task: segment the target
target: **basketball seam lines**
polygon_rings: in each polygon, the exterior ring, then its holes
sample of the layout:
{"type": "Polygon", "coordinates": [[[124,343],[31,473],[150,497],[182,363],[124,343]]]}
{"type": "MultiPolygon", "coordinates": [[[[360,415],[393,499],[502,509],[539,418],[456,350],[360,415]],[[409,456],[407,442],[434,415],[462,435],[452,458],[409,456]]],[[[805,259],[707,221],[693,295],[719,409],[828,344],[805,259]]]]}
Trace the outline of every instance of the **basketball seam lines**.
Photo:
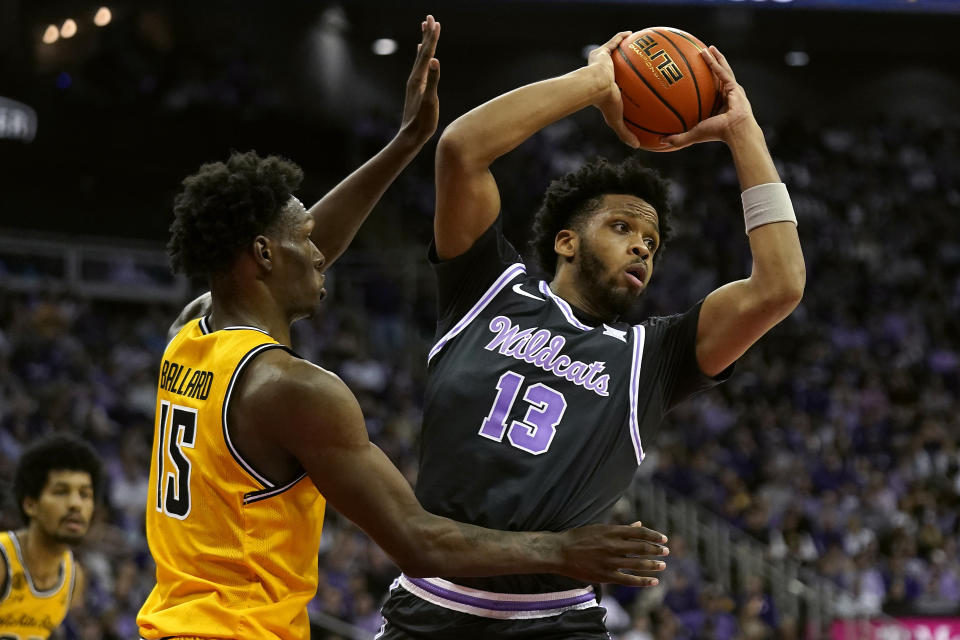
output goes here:
{"type": "MultiPolygon", "coordinates": [[[[657,131],[644,127],[624,116],[623,118],[625,122],[644,131],[658,135],[674,135],[678,133],[682,133],[682,131],[678,132],[663,132],[657,131]]],[[[642,109],[642,107],[630,96],[625,93],[622,93],[622,97],[626,98],[629,102],[633,104],[638,108],[642,109]]]]}
{"type": "MultiPolygon", "coordinates": [[[[722,107],[722,101],[720,95],[720,89],[717,87],[714,98],[714,104],[709,116],[717,115],[722,107]]],[[[685,34],[676,30],[671,30],[671,32],[682,37],[695,46],[699,51],[703,50],[700,45],[685,34]]]]}
{"type": "Polygon", "coordinates": [[[625,54],[622,49],[618,47],[617,50],[620,55],[626,64],[633,70],[635,74],[647,87],[679,120],[684,131],[688,130],[686,124],[682,116],[650,85],[625,54]]]}
{"type": "MultiPolygon", "coordinates": [[[[681,56],[689,71],[694,85],[698,103],[698,122],[703,119],[702,112],[702,107],[701,96],[697,80],[696,75],[682,50],[665,34],[655,29],[651,30],[665,38],[675,49],[681,56]]],[[[701,48],[691,41],[690,41],[699,51],[701,48]]]]}
{"type": "Polygon", "coordinates": [[[656,131],[642,126],[634,122],[628,118],[624,117],[624,121],[633,126],[643,130],[644,131],[658,135],[662,135],[664,136],[671,135],[675,135],[683,132],[666,132],[656,131]]]}

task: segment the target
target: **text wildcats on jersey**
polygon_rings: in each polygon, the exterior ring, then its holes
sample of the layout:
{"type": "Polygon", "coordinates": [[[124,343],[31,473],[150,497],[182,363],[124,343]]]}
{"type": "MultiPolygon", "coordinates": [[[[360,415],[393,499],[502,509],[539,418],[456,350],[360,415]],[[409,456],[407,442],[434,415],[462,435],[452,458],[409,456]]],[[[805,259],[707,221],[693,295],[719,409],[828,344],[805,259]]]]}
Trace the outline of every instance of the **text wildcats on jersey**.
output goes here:
{"type": "Polygon", "coordinates": [[[604,397],[608,396],[610,375],[601,373],[605,368],[605,363],[596,361],[590,364],[573,359],[561,352],[567,341],[563,336],[555,336],[548,330],[535,327],[522,329],[505,316],[500,315],[490,320],[489,329],[497,335],[484,348],[490,351],[497,351],[502,355],[524,361],[604,397]]]}

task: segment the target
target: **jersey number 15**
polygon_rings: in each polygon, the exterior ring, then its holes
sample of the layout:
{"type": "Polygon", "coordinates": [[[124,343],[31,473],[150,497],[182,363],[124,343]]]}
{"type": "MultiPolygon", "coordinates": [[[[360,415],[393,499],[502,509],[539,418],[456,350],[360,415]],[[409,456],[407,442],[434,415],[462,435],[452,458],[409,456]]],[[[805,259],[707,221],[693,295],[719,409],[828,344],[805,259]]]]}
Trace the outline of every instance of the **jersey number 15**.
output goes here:
{"type": "Polygon", "coordinates": [[[197,413],[196,409],[173,404],[161,399],[158,424],[157,447],[156,510],[174,518],[182,520],[187,517],[191,509],[190,490],[191,464],[183,449],[194,447],[196,435],[197,413]],[[173,462],[170,469],[166,469],[168,459],[173,462]]]}

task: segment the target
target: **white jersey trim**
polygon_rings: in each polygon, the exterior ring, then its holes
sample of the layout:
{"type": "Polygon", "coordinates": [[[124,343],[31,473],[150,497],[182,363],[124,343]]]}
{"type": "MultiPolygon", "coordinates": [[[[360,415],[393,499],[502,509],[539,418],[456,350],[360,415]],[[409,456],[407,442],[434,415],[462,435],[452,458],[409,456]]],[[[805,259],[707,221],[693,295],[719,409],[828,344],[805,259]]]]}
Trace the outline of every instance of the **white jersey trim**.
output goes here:
{"type": "Polygon", "coordinates": [[[230,399],[237,380],[248,363],[259,354],[266,350],[285,347],[277,343],[265,343],[253,348],[245,354],[236,367],[230,381],[224,398],[222,412],[222,429],[225,442],[235,461],[249,474],[266,488],[275,488],[275,484],[254,469],[252,465],[246,461],[233,444],[230,437],[228,423],[228,412],[230,399]]]}
{"type": "Polygon", "coordinates": [[[430,350],[427,360],[428,364],[437,353],[451,340],[464,330],[494,298],[499,292],[518,276],[527,273],[524,263],[514,263],[505,269],[498,278],[456,325],[447,332],[430,350]]]}
{"type": "Polygon", "coordinates": [[[633,350],[631,366],[629,399],[630,434],[638,465],[642,462],[645,456],[641,442],[638,415],[639,383],[641,365],[645,342],[645,326],[636,324],[632,329],[633,337],[633,350]]]}
{"type": "Polygon", "coordinates": [[[508,604],[543,603],[575,599],[585,600],[579,603],[553,607],[513,610],[489,608],[457,601],[421,587],[414,583],[405,575],[401,574],[396,584],[412,594],[432,604],[451,610],[486,618],[512,620],[541,618],[555,616],[567,611],[597,607],[598,603],[591,588],[572,590],[560,592],[525,594],[497,593],[464,587],[439,578],[429,578],[420,580],[439,590],[448,591],[471,600],[508,604]]]}
{"type": "MultiPolygon", "coordinates": [[[[26,580],[31,592],[35,597],[44,598],[50,598],[58,594],[65,584],[67,576],[67,563],[65,559],[61,559],[60,566],[60,580],[57,585],[47,590],[39,591],[35,585],[34,580],[25,561],[21,546],[16,532],[10,531],[10,538],[13,543],[18,560],[23,570],[26,580]]],[[[66,554],[72,559],[72,551],[67,550],[66,554]]]]}
{"type": "Polygon", "coordinates": [[[586,331],[590,331],[595,328],[580,322],[575,316],[569,304],[567,301],[553,293],[548,284],[544,281],[539,281],[539,290],[554,301],[569,324],[579,329],[586,331]]]}

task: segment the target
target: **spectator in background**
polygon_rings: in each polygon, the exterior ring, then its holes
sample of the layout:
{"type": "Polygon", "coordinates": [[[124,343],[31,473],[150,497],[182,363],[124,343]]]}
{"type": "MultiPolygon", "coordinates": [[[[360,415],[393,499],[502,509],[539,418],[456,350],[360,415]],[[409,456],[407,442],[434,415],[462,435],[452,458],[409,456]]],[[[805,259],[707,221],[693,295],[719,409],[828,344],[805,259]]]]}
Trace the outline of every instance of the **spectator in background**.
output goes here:
{"type": "MultiPolygon", "coordinates": [[[[921,600],[949,598],[958,563],[956,514],[960,487],[956,434],[960,433],[960,372],[958,368],[960,297],[960,168],[960,127],[957,122],[788,122],[770,128],[771,146],[800,216],[812,222],[801,229],[811,280],[816,282],[793,317],[767,336],[762,351],[747,355],[739,375],[704,402],[678,408],[661,431],[659,455],[649,454],[639,470],[737,523],[754,500],[766,500],[771,514],[756,532],[761,540],[781,529],[787,508],[800,508],[810,524],[818,555],[807,564],[842,587],[855,568],[841,547],[853,514],[876,536],[877,550],[866,562],[881,571],[885,614],[909,615],[921,600]],[[809,481],[825,452],[834,447],[867,460],[866,475],[841,491],[822,490],[809,481]],[[742,448],[736,429],[749,429],[759,464],[754,477],[728,473],[724,461],[742,448]],[[727,431],[706,432],[699,419],[718,408],[736,418],[727,431]],[[880,233],[907,212],[918,222],[891,234],[880,233]],[[929,175],[920,189],[902,175],[929,175]],[[890,255],[902,256],[910,268],[890,264],[890,255]],[[922,525],[926,528],[922,546],[914,539],[922,525]]],[[[141,438],[145,417],[128,397],[130,368],[116,363],[159,360],[172,307],[91,301],[40,290],[27,294],[4,291],[0,299],[0,474],[8,484],[16,461],[35,438],[56,428],[73,430],[95,444],[111,469],[122,468],[120,443],[128,431],[141,438]]],[[[679,224],[657,286],[647,293],[637,314],[668,314],[696,301],[722,278],[733,277],[748,258],[736,250],[744,229],[724,224],[725,199],[737,197],[733,176],[720,171],[722,149],[705,146],[698,154],[643,156],[689,188],[675,191],[675,206],[689,213],[679,224]]],[[[88,573],[87,638],[129,637],[120,613],[135,597],[115,601],[114,591],[136,565],[140,592],[152,586],[152,566],[142,544],[142,525],[109,504],[95,512],[93,532],[76,552],[88,573]]],[[[373,438],[412,479],[416,466],[415,430],[423,396],[423,340],[436,316],[429,273],[423,273],[415,307],[397,309],[407,326],[417,326],[404,353],[373,355],[394,372],[396,357],[412,355],[402,388],[368,400],[375,415],[405,417],[373,438]]],[[[520,149],[495,172],[506,201],[533,210],[540,192],[530,185],[560,171],[556,150],[566,159],[618,153],[590,128],[603,125],[585,120],[520,149]]],[[[364,291],[367,283],[343,269],[330,293],[336,301],[300,327],[294,346],[307,358],[330,363],[334,372],[355,350],[340,347],[367,335],[365,302],[342,296],[344,290],[364,291]]],[[[666,586],[639,594],[613,590],[637,623],[662,638],[683,638],[686,633],[659,603],[666,586]]],[[[388,558],[363,536],[349,571],[363,578],[377,600],[397,571],[388,558]]],[[[432,161],[399,178],[401,193],[432,193],[432,161]]],[[[429,227],[432,197],[404,213],[429,227]]],[[[684,555],[697,567],[695,556],[681,552],[673,536],[666,583],[684,555]]],[[[795,638],[804,622],[780,617],[776,629],[795,638]]],[[[71,637],[81,636],[78,619],[71,615],[64,626],[71,637]]],[[[8,509],[2,516],[7,527],[16,527],[18,516],[8,509]]],[[[342,522],[330,513],[325,529],[331,534],[342,522]]],[[[329,564],[330,550],[321,552],[321,569],[329,564]]],[[[697,575],[690,580],[701,585],[710,575],[697,575]]],[[[421,243],[422,235],[410,234],[409,244],[421,243]]]]}
{"type": "Polygon", "coordinates": [[[27,528],[0,533],[0,629],[5,637],[46,638],[59,626],[71,608],[83,609],[84,571],[75,561],[71,548],[83,541],[89,527],[101,482],[102,462],[91,446],[73,436],[59,434],[34,442],[21,456],[14,477],[14,495],[27,528]]]}

